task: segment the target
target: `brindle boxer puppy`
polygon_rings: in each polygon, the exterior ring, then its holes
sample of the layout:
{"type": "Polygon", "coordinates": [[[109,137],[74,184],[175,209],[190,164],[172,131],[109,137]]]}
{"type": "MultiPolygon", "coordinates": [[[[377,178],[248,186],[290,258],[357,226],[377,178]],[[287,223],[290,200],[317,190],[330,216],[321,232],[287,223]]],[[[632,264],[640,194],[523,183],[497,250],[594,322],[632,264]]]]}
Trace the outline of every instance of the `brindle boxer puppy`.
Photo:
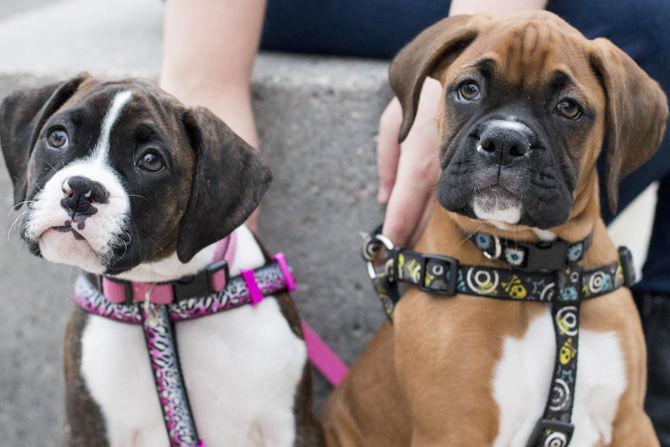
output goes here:
{"type": "MultiPolygon", "coordinates": [[[[581,265],[588,269],[616,261],[617,253],[600,216],[596,162],[605,138],[608,152],[607,183],[610,202],[615,206],[619,180],[652,156],[664,133],[668,111],[664,92],[628,56],[605,39],[588,40],[558,17],[544,11],[497,20],[481,16],[463,16],[446,19],[425,30],[398,54],[390,69],[391,84],[405,112],[400,138],[404,139],[412,126],[423,81],[427,75],[440,81],[445,89],[437,124],[443,143],[440,154],[442,172],[438,187],[439,206],[434,208],[429,225],[414,248],[418,251],[452,256],[469,265],[505,266],[499,261],[490,261],[465,237],[466,232],[479,230],[523,241],[560,238],[570,241],[582,240],[594,229],[593,244],[581,265]]],[[[329,445],[377,447],[408,446],[470,446],[523,447],[544,410],[556,351],[549,306],[538,303],[518,303],[458,295],[450,298],[436,297],[411,287],[395,309],[395,325],[384,327],[328,403],[324,421],[329,445]]],[[[571,446],[654,446],[659,445],[643,406],[646,382],[646,353],[639,319],[629,289],[621,288],[610,294],[582,303],[579,365],[573,418],[576,428],[571,446]]]]}
{"type": "MultiPolygon", "coordinates": [[[[15,93],[4,100],[0,109],[0,143],[14,186],[15,204],[26,207],[21,224],[22,236],[32,251],[51,261],[77,266],[89,272],[140,282],[170,281],[199,272],[212,261],[217,241],[235,230],[237,246],[230,263],[231,275],[266,264],[266,256],[255,237],[243,224],[269,185],[271,174],[252,149],[208,109],[187,107],[149,82],[137,80],[102,82],[83,75],[67,81],[15,93]]],[[[197,429],[208,446],[321,446],[322,433],[311,411],[311,386],[299,317],[288,294],[280,294],[256,304],[175,325],[182,369],[197,429]]],[[[89,314],[75,307],[68,327],[65,341],[66,415],[65,446],[169,446],[141,326],[125,324],[89,314]]],[[[49,292],[34,290],[39,297],[49,292]]]]}

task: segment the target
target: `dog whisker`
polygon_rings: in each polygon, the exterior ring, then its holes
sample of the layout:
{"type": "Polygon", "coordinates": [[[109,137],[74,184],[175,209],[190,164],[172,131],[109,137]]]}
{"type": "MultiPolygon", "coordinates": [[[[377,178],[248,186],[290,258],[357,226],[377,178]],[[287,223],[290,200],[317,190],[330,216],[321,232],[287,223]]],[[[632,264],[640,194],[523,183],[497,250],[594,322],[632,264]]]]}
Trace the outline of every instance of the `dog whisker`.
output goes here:
{"type": "Polygon", "coordinates": [[[8,216],[18,208],[23,206],[24,205],[29,205],[36,202],[33,200],[27,200],[20,202],[15,205],[14,206],[8,213],[8,216]]]}
{"type": "Polygon", "coordinates": [[[128,194],[128,197],[135,197],[140,198],[146,201],[149,201],[149,199],[144,196],[136,194],[128,194]]]}
{"type": "Polygon", "coordinates": [[[433,119],[428,120],[424,123],[417,127],[417,129],[422,129],[433,124],[435,124],[437,123],[437,119],[433,118],[433,119]]]}
{"type": "Polygon", "coordinates": [[[486,224],[487,223],[484,223],[473,232],[469,235],[464,238],[455,248],[454,250],[458,250],[462,245],[474,236],[474,234],[475,234],[484,228],[485,228],[486,224]]]}
{"type": "MultiPolygon", "coordinates": [[[[25,216],[29,211],[30,210],[25,210],[18,214],[17,216],[13,221],[8,230],[7,234],[7,238],[8,242],[10,240],[10,236],[15,226],[23,216],[25,216]]],[[[22,230],[24,225],[26,225],[25,221],[21,226],[21,230],[22,230]]]]}
{"type": "Polygon", "coordinates": [[[52,165],[44,158],[43,157],[39,157],[38,159],[47,165],[54,173],[58,172],[58,169],[57,169],[52,165]]]}

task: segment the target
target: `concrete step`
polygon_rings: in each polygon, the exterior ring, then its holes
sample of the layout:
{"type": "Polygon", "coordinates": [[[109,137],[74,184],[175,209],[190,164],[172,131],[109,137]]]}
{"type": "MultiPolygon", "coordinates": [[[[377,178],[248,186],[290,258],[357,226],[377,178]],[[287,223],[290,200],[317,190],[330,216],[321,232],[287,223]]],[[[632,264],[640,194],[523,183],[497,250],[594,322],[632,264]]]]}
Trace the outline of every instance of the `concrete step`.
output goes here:
{"type": "MultiPolygon", "coordinates": [[[[299,288],[294,296],[303,315],[347,361],[352,362],[383,318],[359,259],[359,233],[378,222],[382,215],[375,201],[374,137],[379,115],[390,96],[386,80],[386,64],[374,61],[262,54],[255,65],[253,80],[254,107],[263,148],[276,177],[263,205],[261,234],[271,250],[284,250],[297,271],[299,288]]],[[[29,255],[15,231],[0,241],[0,305],[12,311],[0,315],[0,400],[0,438],[2,445],[42,446],[59,444],[63,412],[61,365],[62,333],[70,305],[70,285],[77,272],[73,269],[58,267],[29,255]]],[[[160,65],[163,4],[157,0],[70,0],[14,16],[0,23],[0,97],[19,87],[37,85],[86,70],[102,77],[142,76],[156,80],[160,65]]],[[[11,186],[3,166],[0,166],[0,197],[6,214],[11,208],[11,186]]],[[[7,233],[16,213],[0,220],[0,227],[7,233]]],[[[327,394],[328,387],[321,381],[317,382],[320,401],[327,394]]]]}

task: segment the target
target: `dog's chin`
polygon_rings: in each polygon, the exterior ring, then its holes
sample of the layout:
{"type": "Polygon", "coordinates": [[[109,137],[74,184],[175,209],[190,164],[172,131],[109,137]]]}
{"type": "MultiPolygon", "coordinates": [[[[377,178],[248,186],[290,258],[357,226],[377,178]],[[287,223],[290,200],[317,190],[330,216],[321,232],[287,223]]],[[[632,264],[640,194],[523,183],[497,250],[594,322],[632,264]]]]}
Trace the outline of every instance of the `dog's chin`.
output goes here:
{"type": "Polygon", "coordinates": [[[543,232],[567,222],[571,208],[571,201],[557,199],[550,208],[542,206],[541,202],[523,198],[504,187],[496,185],[478,190],[475,188],[460,190],[445,187],[438,189],[438,201],[445,210],[492,225],[501,230],[526,229],[543,232]]]}
{"type": "Polygon", "coordinates": [[[509,192],[502,188],[498,187],[492,187],[474,194],[471,204],[472,212],[477,219],[490,223],[497,226],[516,225],[520,222],[523,212],[523,206],[521,201],[509,192]]]}
{"type": "Polygon", "coordinates": [[[106,268],[101,260],[102,258],[90,245],[84,238],[78,237],[73,233],[67,232],[62,232],[52,228],[44,232],[39,238],[37,242],[39,249],[39,253],[48,261],[60,264],[64,264],[78,267],[86,271],[97,274],[105,272],[106,268]]]}

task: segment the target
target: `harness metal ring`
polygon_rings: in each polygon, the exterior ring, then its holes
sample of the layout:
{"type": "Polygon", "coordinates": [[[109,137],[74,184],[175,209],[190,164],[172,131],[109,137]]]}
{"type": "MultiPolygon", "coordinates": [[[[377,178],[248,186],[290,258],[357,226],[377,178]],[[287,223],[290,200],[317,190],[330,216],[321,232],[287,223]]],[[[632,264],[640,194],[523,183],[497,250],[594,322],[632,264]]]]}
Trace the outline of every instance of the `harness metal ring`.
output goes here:
{"type": "Polygon", "coordinates": [[[382,246],[388,251],[392,250],[394,246],[393,242],[387,237],[381,234],[375,234],[367,237],[363,244],[362,255],[366,262],[368,275],[373,281],[377,276],[373,263],[379,254],[382,246]]]}
{"type": "Polygon", "coordinates": [[[489,253],[487,250],[483,250],[483,253],[486,258],[491,260],[495,260],[499,259],[502,254],[502,245],[500,240],[497,236],[493,235],[492,235],[494,246],[494,254],[489,253]]]}
{"type": "Polygon", "coordinates": [[[157,284],[156,283],[152,283],[147,289],[144,296],[143,305],[144,310],[147,317],[147,322],[153,329],[157,326],[159,322],[157,313],[155,309],[152,305],[151,299],[157,284]]]}

